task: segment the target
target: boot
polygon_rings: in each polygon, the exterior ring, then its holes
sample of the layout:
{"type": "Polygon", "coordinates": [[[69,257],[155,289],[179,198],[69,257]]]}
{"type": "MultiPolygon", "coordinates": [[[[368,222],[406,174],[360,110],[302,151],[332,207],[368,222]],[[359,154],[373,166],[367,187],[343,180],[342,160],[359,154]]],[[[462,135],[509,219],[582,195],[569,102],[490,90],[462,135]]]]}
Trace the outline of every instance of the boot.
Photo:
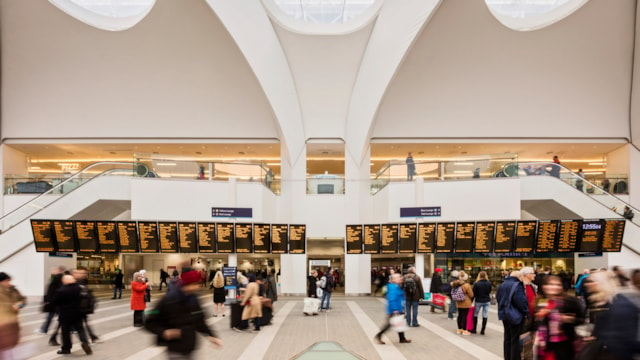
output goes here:
{"type": "Polygon", "coordinates": [[[479,334],[484,335],[485,333],[485,331],[487,323],[488,318],[483,318],[482,320],[482,324],[481,333],[479,334]]]}
{"type": "Polygon", "coordinates": [[[470,331],[472,334],[476,334],[477,333],[476,328],[477,330],[477,323],[478,319],[477,317],[473,317],[473,325],[474,325],[472,330],[470,331]]]}

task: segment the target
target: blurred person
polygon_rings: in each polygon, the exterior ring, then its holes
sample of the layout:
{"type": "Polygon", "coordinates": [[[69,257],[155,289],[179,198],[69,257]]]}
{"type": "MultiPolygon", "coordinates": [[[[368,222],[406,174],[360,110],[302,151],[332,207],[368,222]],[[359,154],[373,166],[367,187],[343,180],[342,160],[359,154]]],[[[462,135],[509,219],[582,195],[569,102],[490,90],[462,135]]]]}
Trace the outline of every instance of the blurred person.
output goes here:
{"type": "Polygon", "coordinates": [[[270,299],[274,302],[278,300],[277,287],[277,282],[275,278],[275,273],[276,273],[275,269],[271,269],[269,274],[266,279],[265,284],[265,296],[270,299]]]}
{"type": "Polygon", "coordinates": [[[532,282],[536,285],[538,292],[538,294],[541,290],[540,285],[541,285],[545,277],[551,274],[551,267],[549,266],[544,266],[543,270],[542,270],[537,273],[536,272],[535,278],[532,282]]]}
{"type": "Polygon", "coordinates": [[[452,298],[456,303],[458,313],[457,322],[458,330],[457,328],[457,333],[463,335],[469,335],[472,333],[467,330],[467,320],[469,309],[471,308],[474,295],[472,288],[468,283],[468,276],[465,271],[460,271],[458,280],[452,282],[452,298]],[[465,295],[463,300],[456,299],[455,293],[460,291],[465,295]]]}
{"type": "Polygon", "coordinates": [[[134,279],[131,284],[131,289],[130,308],[134,311],[133,316],[133,321],[134,327],[142,327],[144,324],[144,311],[146,308],[145,295],[147,288],[147,284],[145,281],[144,277],[140,272],[136,272],[133,276],[134,279]]]}
{"type": "Polygon", "coordinates": [[[413,176],[416,175],[416,169],[414,160],[411,152],[409,152],[405,161],[407,166],[407,181],[411,181],[413,180],[413,176]]]}
{"type": "Polygon", "coordinates": [[[512,271],[510,275],[498,288],[496,293],[496,297],[498,305],[498,318],[503,321],[504,332],[503,347],[504,360],[520,360],[521,356],[521,347],[519,339],[522,332],[524,321],[529,315],[527,299],[522,281],[522,275],[520,271],[512,271]]]}
{"type": "Polygon", "coordinates": [[[221,271],[218,271],[214,276],[212,283],[213,291],[214,312],[213,316],[216,317],[220,315],[224,317],[226,294],[227,292],[225,288],[224,278],[221,271]]]}
{"type": "Polygon", "coordinates": [[[26,298],[19,292],[15,286],[11,284],[11,278],[6,272],[0,272],[0,359],[12,359],[11,349],[17,345],[20,339],[20,330],[18,314],[21,309],[26,305],[26,298]]]}
{"type": "Polygon", "coordinates": [[[589,294],[587,301],[587,306],[590,323],[597,324],[599,317],[604,313],[608,311],[613,300],[618,291],[619,286],[615,274],[608,271],[599,270],[591,273],[585,281],[585,285],[589,294]]]}
{"type": "Polygon", "coordinates": [[[640,290],[640,269],[633,270],[631,279],[632,281],[632,285],[638,290],[640,290]]]}
{"type": "Polygon", "coordinates": [[[113,295],[112,299],[116,299],[116,295],[118,295],[117,299],[121,299],[122,295],[122,291],[124,287],[122,271],[120,269],[116,269],[116,273],[113,279],[113,295]]]}
{"type": "Polygon", "coordinates": [[[590,272],[589,269],[583,269],[582,273],[577,276],[576,282],[574,286],[576,296],[582,300],[584,306],[585,305],[586,306],[585,296],[586,294],[586,288],[584,284],[584,281],[588,276],[590,272]]]}
{"type": "Polygon", "coordinates": [[[167,292],[171,291],[175,288],[178,288],[180,284],[180,279],[178,271],[174,269],[167,285],[167,292]]]}
{"type": "MultiPolygon", "coordinates": [[[[549,175],[552,176],[559,178],[561,169],[559,159],[557,155],[553,155],[553,162],[550,166],[549,175]]],[[[539,286],[539,282],[537,285],[539,286]]]]}
{"type": "Polygon", "coordinates": [[[320,304],[320,311],[324,310],[328,312],[330,311],[330,306],[331,296],[334,289],[335,285],[333,274],[333,270],[331,267],[326,274],[319,279],[319,285],[323,292],[320,304]],[[324,307],[325,299],[326,301],[326,307],[324,307]]]}
{"type": "Polygon", "coordinates": [[[453,270],[450,274],[449,278],[446,284],[443,284],[443,292],[449,297],[450,301],[448,312],[448,317],[449,321],[454,319],[454,315],[457,311],[456,302],[451,299],[451,295],[452,285],[453,282],[459,279],[459,270],[453,270]]]}
{"type": "MultiPolygon", "coordinates": [[[[374,337],[375,342],[379,344],[386,344],[382,339],[382,335],[391,327],[390,320],[393,315],[402,314],[404,307],[405,295],[403,289],[401,288],[403,281],[403,275],[394,273],[390,277],[389,282],[387,285],[387,302],[386,309],[387,317],[386,322],[378,333],[374,337]]],[[[404,332],[398,332],[400,343],[410,343],[411,339],[406,339],[404,332]]]]}
{"type": "Polygon", "coordinates": [[[307,296],[313,298],[317,298],[317,285],[318,278],[317,271],[312,269],[310,273],[307,277],[307,296]]]}
{"type": "Polygon", "coordinates": [[[627,287],[630,281],[630,278],[626,276],[625,271],[621,268],[618,266],[613,266],[612,270],[616,276],[618,283],[619,287],[627,287]]]}
{"type": "MultiPolygon", "coordinates": [[[[442,287],[443,286],[442,281],[440,274],[443,270],[440,268],[436,268],[433,273],[430,285],[430,292],[433,297],[433,294],[440,294],[443,292],[442,287]]],[[[432,304],[431,307],[430,312],[435,312],[435,308],[432,304]]]]}
{"type": "Polygon", "coordinates": [[[419,301],[424,298],[424,291],[421,278],[415,273],[415,267],[412,266],[408,268],[403,280],[403,289],[405,293],[405,310],[407,325],[413,327],[420,327],[417,319],[418,315],[419,301]]]}
{"type": "Polygon", "coordinates": [[[375,280],[374,281],[374,285],[376,285],[376,287],[373,292],[374,296],[386,286],[388,282],[388,279],[386,274],[384,270],[380,270],[382,271],[379,271],[375,280]]]}
{"type": "Polygon", "coordinates": [[[145,291],[144,297],[144,301],[146,302],[150,302],[151,300],[151,289],[152,287],[150,283],[149,285],[149,279],[146,273],[146,269],[142,269],[138,272],[142,277],[145,284],[147,284],[147,287],[145,291]]]}
{"type": "Polygon", "coordinates": [[[164,284],[168,287],[167,279],[171,276],[163,269],[160,269],[160,278],[159,291],[163,290],[162,289],[162,285],[164,284]]]}
{"type": "Polygon", "coordinates": [[[520,337],[520,341],[522,348],[522,354],[523,360],[529,360],[534,358],[534,352],[533,348],[534,344],[534,325],[533,320],[537,302],[538,287],[534,282],[536,275],[532,267],[523,267],[520,271],[522,277],[522,281],[525,289],[525,293],[527,300],[529,315],[523,322],[522,333],[520,337]]]}
{"type": "Polygon", "coordinates": [[[81,342],[81,347],[88,356],[93,352],[88,342],[83,323],[83,314],[79,311],[81,296],[81,289],[75,277],[71,275],[63,275],[62,280],[63,286],[57,291],[53,301],[57,308],[62,335],[62,348],[56,353],[61,354],[70,354],[72,346],[71,337],[71,330],[77,332],[81,342]]]}
{"type": "Polygon", "coordinates": [[[577,173],[577,178],[575,181],[575,186],[577,190],[582,191],[584,190],[584,183],[583,178],[584,180],[584,174],[583,169],[579,169],[577,173]]]}
{"type": "Polygon", "coordinates": [[[64,270],[64,267],[60,266],[56,266],[51,269],[51,273],[50,282],[47,288],[44,298],[42,310],[47,313],[47,317],[41,327],[35,330],[35,333],[46,335],[49,329],[51,323],[56,314],[56,307],[52,304],[52,300],[56,292],[62,285],[62,278],[64,270]]]}
{"type": "Polygon", "coordinates": [[[242,319],[240,327],[233,327],[234,330],[243,332],[249,328],[249,320],[252,320],[254,325],[254,332],[260,331],[260,319],[262,316],[262,303],[259,294],[259,285],[255,282],[250,282],[247,286],[240,302],[241,306],[243,306],[242,319]]]}
{"type": "Polygon", "coordinates": [[[201,279],[198,271],[193,270],[182,273],[180,285],[173,290],[166,293],[149,313],[144,328],[157,335],[157,345],[166,346],[169,359],[192,359],[191,354],[196,347],[196,332],[206,335],[211,343],[218,347],[223,344],[216,334],[213,328],[206,324],[203,311],[198,298],[197,293],[201,279]]]}
{"type": "MultiPolygon", "coordinates": [[[[88,287],[88,272],[86,268],[82,267],[77,267],[79,268],[73,270],[72,274],[76,280],[77,284],[86,288],[88,287]]],[[[99,337],[95,334],[91,328],[88,323],[88,314],[84,313],[83,312],[82,317],[83,324],[93,344],[94,343],[99,343],[100,341],[99,337]]],[[[91,292],[87,289],[89,292],[89,296],[93,296],[91,292]]]]}
{"type": "Polygon", "coordinates": [[[475,301],[473,317],[474,325],[471,333],[475,334],[477,331],[478,315],[482,309],[482,327],[480,332],[481,336],[485,334],[486,327],[488,319],[488,314],[491,298],[492,285],[488,278],[486,271],[480,271],[473,286],[472,291],[475,297],[475,301]]]}
{"type": "Polygon", "coordinates": [[[634,216],[634,212],[628,207],[630,206],[625,206],[622,214],[625,219],[632,221],[632,220],[634,216]]]}
{"type": "Polygon", "coordinates": [[[202,287],[206,287],[207,283],[207,271],[203,268],[202,270],[201,268],[200,275],[201,285],[202,287]]]}

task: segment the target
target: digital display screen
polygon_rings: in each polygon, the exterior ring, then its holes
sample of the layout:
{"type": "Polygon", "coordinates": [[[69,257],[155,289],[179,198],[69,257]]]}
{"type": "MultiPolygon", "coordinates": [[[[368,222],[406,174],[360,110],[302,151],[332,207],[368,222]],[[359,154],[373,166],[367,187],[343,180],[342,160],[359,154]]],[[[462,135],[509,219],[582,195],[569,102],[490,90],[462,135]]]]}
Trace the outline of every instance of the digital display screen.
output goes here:
{"type": "Polygon", "coordinates": [[[31,220],[31,225],[34,239],[35,247],[37,252],[54,252],[55,250],[53,235],[52,230],[52,220],[31,220]]]}
{"type": "Polygon", "coordinates": [[[377,225],[364,225],[363,235],[364,251],[365,254],[378,254],[380,251],[380,225],[376,224],[377,225]]]}
{"type": "Polygon", "coordinates": [[[96,234],[96,225],[94,221],[75,221],[75,233],[78,244],[78,252],[83,253],[98,253],[98,240],[96,234]]]}
{"type": "Polygon", "coordinates": [[[216,223],[216,248],[218,253],[235,253],[234,244],[234,223],[216,223]]]}
{"type": "Polygon", "coordinates": [[[363,250],[363,229],[362,225],[346,225],[346,234],[347,254],[362,254],[363,250]]]}
{"type": "Polygon", "coordinates": [[[236,253],[252,253],[252,225],[244,223],[235,223],[235,239],[236,253]]]}
{"type": "Polygon", "coordinates": [[[471,253],[473,250],[474,240],[475,226],[475,222],[458,222],[456,225],[455,250],[456,253],[471,253]]]}
{"type": "Polygon", "coordinates": [[[399,231],[399,253],[416,253],[417,228],[417,224],[400,224],[399,231]]]}
{"type": "Polygon", "coordinates": [[[418,228],[417,249],[417,253],[434,253],[435,251],[436,227],[436,223],[420,223],[418,228]]]}
{"type": "Polygon", "coordinates": [[[603,221],[599,220],[583,220],[581,224],[581,233],[579,237],[580,239],[578,248],[578,252],[599,252],[601,243],[604,226],[603,221]]]}
{"type": "Polygon", "coordinates": [[[271,227],[271,250],[272,254],[286,254],[288,251],[288,224],[273,224],[271,227]]]}
{"type": "Polygon", "coordinates": [[[270,240],[271,236],[269,224],[253,224],[253,250],[255,254],[262,253],[270,253],[270,240]]]}
{"type": "Polygon", "coordinates": [[[216,229],[216,223],[197,223],[198,235],[198,253],[215,253],[216,229]]]}
{"type": "Polygon", "coordinates": [[[398,246],[398,224],[381,224],[381,233],[380,240],[381,238],[380,247],[380,252],[383,254],[396,254],[398,246]]]}
{"type": "Polygon", "coordinates": [[[518,221],[517,223],[515,245],[514,252],[531,252],[533,251],[536,239],[536,229],[537,221],[533,220],[534,221],[518,221]]]}
{"type": "Polygon", "coordinates": [[[178,238],[177,223],[173,222],[158,222],[158,231],[160,247],[160,251],[163,253],[177,253],[178,251],[179,243],[178,238]]]}
{"type": "Polygon", "coordinates": [[[289,254],[304,254],[306,251],[306,225],[289,225],[289,254]]]}
{"type": "Polygon", "coordinates": [[[455,223],[437,223],[436,249],[437,253],[452,253],[454,247],[455,227],[455,223]]]}
{"type": "Polygon", "coordinates": [[[124,222],[118,222],[117,224],[120,252],[125,253],[135,253],[139,251],[138,243],[138,238],[137,225],[135,221],[126,221],[124,222]]]}
{"type": "Polygon", "coordinates": [[[496,224],[495,236],[494,251],[496,253],[507,253],[513,251],[515,235],[516,225],[516,221],[497,221],[496,224]]]}
{"type": "Polygon", "coordinates": [[[474,247],[476,253],[489,253],[493,251],[493,245],[495,238],[495,222],[477,222],[474,240],[474,247]]]}
{"type": "Polygon", "coordinates": [[[197,227],[196,223],[191,223],[180,222],[178,225],[179,252],[184,253],[198,253],[197,244],[198,246],[197,237],[197,227]]]}
{"type": "Polygon", "coordinates": [[[557,252],[575,252],[577,248],[578,233],[580,226],[580,220],[561,220],[560,223],[558,239],[557,244],[557,252]]]}
{"type": "Polygon", "coordinates": [[[557,240],[558,220],[540,220],[538,223],[537,235],[536,240],[536,246],[535,251],[538,253],[550,253],[555,251],[555,245],[557,240]]]}
{"type": "Polygon", "coordinates": [[[157,222],[140,221],[138,223],[140,250],[143,253],[156,253],[159,251],[158,238],[158,227],[157,222]]]}
{"type": "Polygon", "coordinates": [[[620,252],[621,249],[626,221],[625,219],[606,219],[604,222],[604,230],[602,236],[602,247],[601,251],[606,252],[620,252]]]}
{"type": "Polygon", "coordinates": [[[116,225],[116,221],[97,221],[96,223],[97,235],[101,253],[118,253],[118,237],[116,225]]]}
{"type": "Polygon", "coordinates": [[[56,241],[57,247],[57,251],[62,252],[77,252],[76,242],[75,244],[73,221],[54,220],[53,223],[54,233],[56,241]]]}

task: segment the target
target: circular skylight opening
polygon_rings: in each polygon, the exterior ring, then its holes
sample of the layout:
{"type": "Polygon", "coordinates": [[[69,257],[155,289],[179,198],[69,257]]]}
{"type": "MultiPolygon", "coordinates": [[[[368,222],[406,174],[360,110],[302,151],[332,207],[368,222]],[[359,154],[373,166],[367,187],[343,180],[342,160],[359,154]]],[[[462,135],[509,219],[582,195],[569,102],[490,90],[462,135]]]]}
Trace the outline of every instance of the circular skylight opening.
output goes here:
{"type": "Polygon", "coordinates": [[[539,29],[550,25],[565,18],[583,6],[589,0],[485,0],[486,4],[493,15],[504,25],[512,29],[522,31],[527,31],[539,29]]]}
{"type": "Polygon", "coordinates": [[[273,0],[274,3],[287,15],[297,20],[314,24],[344,24],[364,13],[377,1],[375,0],[273,0]]]}
{"type": "Polygon", "coordinates": [[[156,0],[48,0],[54,5],[69,15],[87,24],[103,30],[116,31],[126,30],[132,27],[142,20],[148,14],[155,4],[156,0]]]}

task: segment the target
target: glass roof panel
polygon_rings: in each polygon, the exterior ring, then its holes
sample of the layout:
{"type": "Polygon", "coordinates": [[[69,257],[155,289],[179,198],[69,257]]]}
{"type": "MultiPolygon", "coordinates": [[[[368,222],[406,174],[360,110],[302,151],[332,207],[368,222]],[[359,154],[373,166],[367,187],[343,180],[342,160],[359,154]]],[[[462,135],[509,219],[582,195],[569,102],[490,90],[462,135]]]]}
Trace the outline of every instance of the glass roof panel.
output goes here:
{"type": "Polygon", "coordinates": [[[514,18],[523,18],[540,16],[568,3],[573,0],[485,0],[488,6],[494,11],[502,15],[514,18]]]}
{"type": "Polygon", "coordinates": [[[273,0],[280,8],[284,13],[298,20],[309,23],[320,24],[340,24],[345,23],[353,19],[367,10],[377,0],[273,0]]]}
{"type": "Polygon", "coordinates": [[[148,12],[149,8],[154,4],[155,0],[69,0],[73,3],[83,8],[100,15],[115,18],[122,18],[134,16],[148,12]]]}

